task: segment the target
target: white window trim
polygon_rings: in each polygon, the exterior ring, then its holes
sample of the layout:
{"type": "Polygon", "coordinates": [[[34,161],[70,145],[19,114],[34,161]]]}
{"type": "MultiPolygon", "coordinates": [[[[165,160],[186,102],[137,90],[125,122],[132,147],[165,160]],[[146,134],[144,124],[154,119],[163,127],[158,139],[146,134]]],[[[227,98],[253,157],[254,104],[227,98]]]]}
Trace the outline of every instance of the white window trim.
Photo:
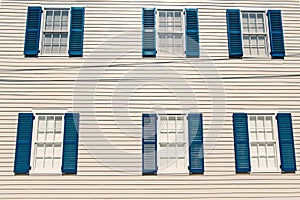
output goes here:
{"type": "Polygon", "coordinates": [[[34,171],[34,167],[35,153],[35,146],[34,141],[35,141],[34,137],[37,135],[38,121],[37,119],[38,115],[56,114],[61,115],[62,115],[62,130],[61,153],[60,166],[62,166],[63,153],[64,141],[63,139],[64,135],[64,121],[65,123],[64,114],[67,113],[60,110],[55,111],[53,110],[46,111],[48,110],[42,110],[47,112],[33,112],[33,114],[35,118],[33,121],[32,139],[31,144],[31,152],[30,165],[31,169],[29,170],[29,174],[32,175],[61,175],[62,173],[61,169],[60,167],[58,171],[47,171],[49,172],[34,171]]]}
{"type": "Polygon", "coordinates": [[[156,41],[156,50],[157,52],[156,57],[159,58],[172,57],[170,58],[179,57],[183,57],[183,59],[186,55],[186,32],[185,28],[186,22],[186,16],[185,7],[176,7],[160,6],[155,9],[155,25],[156,35],[155,33],[156,41]],[[163,54],[159,53],[159,14],[159,10],[164,10],[177,11],[181,11],[182,13],[182,26],[183,48],[183,53],[182,55],[178,54],[163,54]]]}
{"type": "Polygon", "coordinates": [[[69,57],[68,51],[69,49],[70,30],[71,20],[71,6],[42,6],[42,12],[43,12],[41,16],[40,36],[39,45],[39,50],[38,57],[69,57]],[[42,53],[43,43],[43,35],[45,23],[46,10],[48,9],[67,9],[68,11],[68,18],[69,16],[68,23],[68,29],[67,46],[67,50],[65,54],[54,54],[48,53],[44,54],[42,53]]]}
{"type": "Polygon", "coordinates": [[[172,174],[177,175],[189,175],[189,168],[188,170],[189,162],[189,150],[188,125],[187,114],[177,113],[178,114],[172,113],[160,113],[162,114],[157,114],[158,117],[157,122],[157,156],[157,165],[158,169],[157,171],[157,175],[168,175],[172,174]],[[160,168],[160,147],[159,143],[160,139],[160,119],[161,115],[182,115],[184,119],[185,133],[185,137],[186,147],[185,152],[186,150],[186,170],[181,172],[176,172],[172,171],[168,172],[163,172],[159,170],[160,168]]]}
{"type": "Polygon", "coordinates": [[[255,55],[243,55],[242,59],[271,59],[271,48],[270,41],[269,28],[267,12],[267,9],[251,8],[242,8],[244,9],[240,9],[240,15],[241,29],[242,45],[242,49],[244,53],[244,41],[243,37],[244,33],[243,26],[243,21],[242,16],[243,12],[264,12],[265,17],[264,18],[265,25],[266,29],[266,41],[267,55],[261,55],[263,56],[255,55]]]}
{"type": "Polygon", "coordinates": [[[256,111],[251,111],[247,113],[248,117],[247,122],[248,120],[248,129],[249,147],[250,165],[251,166],[251,144],[250,133],[249,127],[250,121],[250,115],[256,116],[259,115],[271,115],[273,118],[273,125],[274,135],[276,143],[276,150],[277,166],[277,170],[268,170],[270,169],[260,170],[254,169],[251,167],[251,174],[260,173],[281,173],[281,167],[280,169],[281,162],[280,155],[279,138],[278,134],[277,121],[276,117],[278,112],[263,111],[259,111],[255,112],[256,111]]]}

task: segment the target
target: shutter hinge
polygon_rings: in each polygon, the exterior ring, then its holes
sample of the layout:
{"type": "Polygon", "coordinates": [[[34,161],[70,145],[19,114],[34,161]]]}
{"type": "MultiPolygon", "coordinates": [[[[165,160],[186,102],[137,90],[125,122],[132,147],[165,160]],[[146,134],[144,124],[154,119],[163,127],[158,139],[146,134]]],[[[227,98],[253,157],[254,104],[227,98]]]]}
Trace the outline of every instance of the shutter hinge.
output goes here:
{"type": "Polygon", "coordinates": [[[186,54],[186,51],[184,51],[184,54],[186,54]]]}
{"type": "Polygon", "coordinates": [[[29,170],[33,169],[31,168],[33,167],[29,166],[29,170]]]}
{"type": "Polygon", "coordinates": [[[43,13],[43,10],[41,10],[41,13],[43,13]]]}
{"type": "Polygon", "coordinates": [[[187,121],[188,120],[188,116],[186,116],[187,121]]]}
{"type": "Polygon", "coordinates": [[[282,165],[278,166],[281,168],[279,169],[282,169],[282,165]]]}
{"type": "Polygon", "coordinates": [[[33,120],[35,120],[35,116],[33,114],[33,120]]]}
{"type": "Polygon", "coordinates": [[[276,114],[275,119],[278,120],[278,115],[277,116],[276,114]]]}
{"type": "Polygon", "coordinates": [[[185,15],[185,11],[183,11],[183,15],[185,15]]]}
{"type": "Polygon", "coordinates": [[[188,166],[188,170],[190,170],[190,166],[188,166]]]}

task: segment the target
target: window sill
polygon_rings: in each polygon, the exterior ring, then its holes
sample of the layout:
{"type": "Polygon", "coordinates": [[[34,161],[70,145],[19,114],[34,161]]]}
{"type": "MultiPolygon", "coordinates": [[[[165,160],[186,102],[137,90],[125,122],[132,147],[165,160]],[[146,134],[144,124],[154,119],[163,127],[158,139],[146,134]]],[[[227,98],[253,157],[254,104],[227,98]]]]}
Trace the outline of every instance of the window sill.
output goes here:
{"type": "Polygon", "coordinates": [[[33,176],[62,176],[62,173],[60,172],[32,172],[28,175],[33,176]]]}
{"type": "Polygon", "coordinates": [[[242,60],[250,61],[251,59],[251,61],[256,60],[271,60],[273,59],[269,56],[265,57],[242,57],[242,60]]]}
{"type": "Polygon", "coordinates": [[[189,175],[189,174],[188,170],[187,172],[158,172],[157,174],[158,176],[163,175],[189,175]]]}
{"type": "Polygon", "coordinates": [[[56,57],[67,58],[71,57],[67,54],[45,54],[47,55],[43,54],[45,55],[38,55],[39,58],[48,57],[56,57]]]}

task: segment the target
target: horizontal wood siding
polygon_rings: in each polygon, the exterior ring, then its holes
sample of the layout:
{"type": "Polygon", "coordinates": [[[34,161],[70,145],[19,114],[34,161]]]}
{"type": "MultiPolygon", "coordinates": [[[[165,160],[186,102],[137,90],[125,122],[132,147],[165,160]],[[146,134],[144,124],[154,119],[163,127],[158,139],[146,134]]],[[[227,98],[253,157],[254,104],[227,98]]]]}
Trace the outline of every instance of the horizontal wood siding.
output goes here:
{"type": "Polygon", "coordinates": [[[245,198],[284,199],[300,199],[300,127],[300,81],[299,77],[300,55],[299,49],[300,45],[299,0],[289,0],[282,2],[274,0],[264,1],[245,0],[241,1],[221,0],[206,1],[192,0],[187,1],[165,0],[150,1],[100,0],[41,1],[1,0],[0,5],[0,199],[189,199],[238,199],[245,198]],[[38,109],[62,109],[81,113],[78,164],[78,174],[70,176],[13,176],[13,169],[18,112],[29,112],[38,109]],[[177,176],[142,176],[142,144],[141,137],[142,113],[153,112],[159,108],[172,113],[190,112],[201,112],[203,116],[205,164],[205,175],[177,176]],[[236,175],[232,123],[232,112],[246,112],[250,110],[262,110],[288,112],[292,113],[295,143],[297,170],[296,174],[258,174],[236,175]],[[24,58],[23,51],[27,10],[27,6],[78,6],[85,7],[84,46],[82,58],[54,57],[24,58]],[[200,43],[200,58],[188,60],[178,57],[142,58],[142,7],[179,8],[198,8],[200,43]],[[226,12],[228,8],[249,9],[280,9],[282,13],[286,55],[285,60],[259,59],[228,59],[228,49],[226,23],[226,12]]]}

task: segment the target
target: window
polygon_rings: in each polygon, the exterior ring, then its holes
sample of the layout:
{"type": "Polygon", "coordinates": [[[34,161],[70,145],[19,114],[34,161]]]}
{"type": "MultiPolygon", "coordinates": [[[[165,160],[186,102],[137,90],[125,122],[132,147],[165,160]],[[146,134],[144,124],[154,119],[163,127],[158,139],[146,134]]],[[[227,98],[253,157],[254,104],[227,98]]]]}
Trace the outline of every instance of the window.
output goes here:
{"type": "Polygon", "coordinates": [[[160,56],[178,56],[195,57],[199,57],[200,52],[199,47],[199,35],[198,14],[198,10],[193,8],[188,8],[184,10],[161,9],[147,8],[143,8],[143,29],[142,36],[143,40],[142,55],[144,57],[156,57],[157,53],[160,56]]]}
{"type": "Polygon", "coordinates": [[[143,174],[172,173],[189,174],[200,174],[204,172],[203,136],[202,114],[198,113],[189,113],[188,115],[182,114],[164,114],[160,115],[154,114],[143,114],[142,119],[142,162],[143,160],[142,167],[143,174]]]}
{"type": "Polygon", "coordinates": [[[256,11],[241,11],[238,9],[228,9],[226,12],[227,25],[228,45],[229,58],[256,57],[266,57],[279,58],[281,59],[285,57],[284,39],[282,22],[280,10],[256,11]]]}
{"type": "Polygon", "coordinates": [[[158,151],[158,172],[189,173],[187,168],[188,164],[188,156],[187,151],[188,153],[186,122],[186,115],[159,115],[158,151]]]}
{"type": "Polygon", "coordinates": [[[161,55],[172,54],[183,55],[184,53],[183,31],[183,11],[181,10],[158,10],[159,21],[158,30],[158,54],[161,55]]]}
{"type": "Polygon", "coordinates": [[[46,9],[45,11],[46,17],[44,17],[43,31],[42,42],[42,50],[41,54],[67,54],[68,39],[69,25],[69,9],[46,9]]]}
{"type": "Polygon", "coordinates": [[[278,113],[277,115],[270,113],[261,114],[233,113],[233,120],[234,143],[235,155],[235,165],[237,173],[262,172],[296,172],[296,167],[295,154],[292,121],[292,117],[290,113],[278,113]]]}
{"type": "Polygon", "coordinates": [[[268,46],[268,38],[266,22],[266,16],[265,12],[249,12],[243,11],[242,14],[242,24],[243,30],[242,28],[243,36],[243,46],[244,56],[253,56],[257,57],[262,56],[267,56],[269,55],[268,46]]]}
{"type": "Polygon", "coordinates": [[[250,138],[249,136],[250,148],[250,154],[252,171],[275,171],[273,172],[279,171],[279,163],[280,163],[278,143],[277,132],[275,124],[275,115],[249,115],[249,130],[250,138]]]}
{"type": "Polygon", "coordinates": [[[77,173],[78,144],[79,130],[79,113],[52,113],[19,113],[18,121],[16,145],[14,169],[14,174],[44,173],[52,173],[75,174],[77,173]]]}
{"type": "Polygon", "coordinates": [[[36,117],[37,119],[33,136],[33,150],[34,148],[32,159],[32,172],[60,172],[62,157],[63,128],[63,114],[38,114],[36,117]]]}
{"type": "Polygon", "coordinates": [[[24,53],[25,57],[50,56],[67,56],[73,57],[77,56],[81,57],[83,53],[83,44],[84,22],[84,15],[85,9],[82,7],[60,8],[44,8],[36,6],[34,7],[28,7],[25,38],[24,53]]]}

